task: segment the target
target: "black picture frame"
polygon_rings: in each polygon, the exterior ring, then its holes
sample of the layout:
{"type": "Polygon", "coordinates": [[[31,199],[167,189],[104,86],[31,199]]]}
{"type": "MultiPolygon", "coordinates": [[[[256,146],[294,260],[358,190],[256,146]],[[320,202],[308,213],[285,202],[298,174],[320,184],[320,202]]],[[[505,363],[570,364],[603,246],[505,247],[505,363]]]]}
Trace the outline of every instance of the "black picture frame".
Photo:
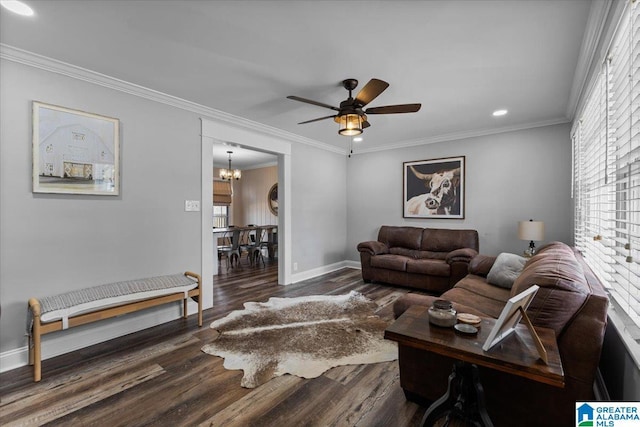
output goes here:
{"type": "Polygon", "coordinates": [[[465,156],[454,157],[403,162],[403,218],[430,218],[453,219],[464,219],[465,205],[465,156]]]}

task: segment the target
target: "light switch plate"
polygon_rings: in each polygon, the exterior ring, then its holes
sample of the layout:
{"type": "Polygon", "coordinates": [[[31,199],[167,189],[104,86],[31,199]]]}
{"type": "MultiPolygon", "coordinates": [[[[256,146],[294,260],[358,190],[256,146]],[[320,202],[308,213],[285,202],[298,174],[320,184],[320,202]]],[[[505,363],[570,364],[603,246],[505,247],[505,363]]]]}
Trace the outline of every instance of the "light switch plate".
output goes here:
{"type": "Polygon", "coordinates": [[[200,201],[196,200],[185,200],[185,211],[188,212],[199,212],[200,210],[200,201]]]}

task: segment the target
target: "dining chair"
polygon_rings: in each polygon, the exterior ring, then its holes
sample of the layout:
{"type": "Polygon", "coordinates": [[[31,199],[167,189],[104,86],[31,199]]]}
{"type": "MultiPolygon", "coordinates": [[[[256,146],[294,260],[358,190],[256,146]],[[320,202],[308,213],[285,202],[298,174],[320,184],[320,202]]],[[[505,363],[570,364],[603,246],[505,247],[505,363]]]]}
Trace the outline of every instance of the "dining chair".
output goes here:
{"type": "Polygon", "coordinates": [[[265,264],[263,254],[262,252],[268,242],[267,243],[266,236],[266,229],[259,227],[256,230],[255,234],[252,235],[253,240],[253,244],[250,249],[250,259],[252,263],[256,263],[257,266],[259,266],[259,261],[261,260],[264,267],[265,264]]]}
{"type": "Polygon", "coordinates": [[[226,256],[226,261],[227,269],[233,266],[234,260],[235,258],[236,266],[239,266],[240,254],[240,230],[233,230],[231,233],[231,245],[227,246],[219,247],[217,252],[222,256],[226,256]]]}

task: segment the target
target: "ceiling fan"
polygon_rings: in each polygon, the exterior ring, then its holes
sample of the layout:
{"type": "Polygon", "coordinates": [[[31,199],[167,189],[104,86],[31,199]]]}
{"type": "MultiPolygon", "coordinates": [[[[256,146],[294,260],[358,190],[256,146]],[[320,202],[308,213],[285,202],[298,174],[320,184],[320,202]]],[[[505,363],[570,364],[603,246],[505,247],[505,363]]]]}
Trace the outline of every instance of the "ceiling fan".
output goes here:
{"type": "Polygon", "coordinates": [[[305,121],[297,124],[304,124],[332,118],[340,125],[338,133],[345,136],[352,136],[361,134],[364,129],[371,126],[367,119],[367,115],[378,114],[387,114],[410,113],[419,111],[421,107],[420,103],[410,104],[392,105],[362,109],[383,92],[389,85],[387,82],[373,78],[359,91],[355,98],[352,97],[352,92],[357,86],[359,82],[355,79],[346,79],[342,83],[345,89],[349,91],[349,98],[341,102],[339,107],[335,107],[324,103],[296,96],[287,96],[287,98],[297,101],[331,109],[337,112],[336,114],[305,121]]]}

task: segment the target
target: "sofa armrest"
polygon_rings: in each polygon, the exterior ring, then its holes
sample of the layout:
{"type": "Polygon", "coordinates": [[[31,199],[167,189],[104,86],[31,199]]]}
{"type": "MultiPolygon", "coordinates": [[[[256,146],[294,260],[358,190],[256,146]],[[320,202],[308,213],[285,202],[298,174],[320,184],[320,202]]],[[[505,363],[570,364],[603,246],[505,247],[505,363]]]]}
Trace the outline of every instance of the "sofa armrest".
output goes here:
{"type": "Polygon", "coordinates": [[[385,254],[389,253],[389,249],[387,245],[381,242],[377,241],[368,241],[366,242],[362,242],[358,244],[357,249],[360,252],[367,252],[372,255],[385,254]]]}
{"type": "Polygon", "coordinates": [[[470,248],[461,248],[452,251],[448,253],[445,259],[448,264],[451,264],[455,262],[464,262],[468,263],[479,253],[475,250],[470,248]]]}
{"type": "Polygon", "coordinates": [[[490,256],[479,254],[470,261],[469,268],[469,273],[480,276],[485,277],[487,276],[496,259],[496,256],[490,256]]]}

